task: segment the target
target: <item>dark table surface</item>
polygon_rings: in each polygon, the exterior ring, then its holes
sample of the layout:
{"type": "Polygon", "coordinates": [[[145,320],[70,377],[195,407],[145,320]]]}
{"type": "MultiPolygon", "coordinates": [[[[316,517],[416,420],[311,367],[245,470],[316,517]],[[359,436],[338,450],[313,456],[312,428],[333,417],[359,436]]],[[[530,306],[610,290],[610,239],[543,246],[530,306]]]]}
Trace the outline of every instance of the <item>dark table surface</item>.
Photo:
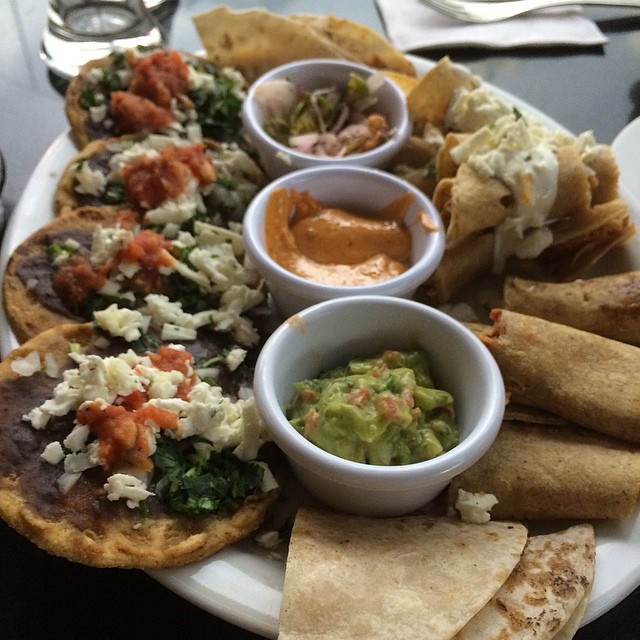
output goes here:
{"type": "MultiPolygon", "coordinates": [[[[13,639],[60,638],[94,638],[99,639],[134,638],[141,640],[160,637],[252,639],[260,637],[219,619],[178,596],[141,571],[92,569],[49,556],[0,522],[0,638],[13,639]]],[[[434,61],[444,54],[466,64],[483,78],[525,100],[575,133],[591,129],[600,142],[610,143],[619,131],[640,113],[640,13],[627,9],[587,9],[610,40],[604,47],[508,50],[458,49],[420,52],[434,61]]],[[[45,22],[46,0],[1,0],[0,5],[0,147],[7,164],[6,182],[2,198],[6,214],[10,215],[22,195],[29,176],[52,141],[67,128],[59,83],[52,81],[38,53],[40,37],[45,22]]],[[[640,588],[604,615],[580,630],[577,640],[638,640],[640,636],[640,588]]],[[[384,30],[372,0],[328,1],[273,1],[263,5],[275,12],[331,13],[384,30]]],[[[165,21],[171,46],[194,50],[202,48],[190,16],[209,10],[214,4],[206,0],[172,0],[173,10],[165,21]]],[[[251,8],[257,4],[250,1],[227,2],[234,9],[251,8]]]]}

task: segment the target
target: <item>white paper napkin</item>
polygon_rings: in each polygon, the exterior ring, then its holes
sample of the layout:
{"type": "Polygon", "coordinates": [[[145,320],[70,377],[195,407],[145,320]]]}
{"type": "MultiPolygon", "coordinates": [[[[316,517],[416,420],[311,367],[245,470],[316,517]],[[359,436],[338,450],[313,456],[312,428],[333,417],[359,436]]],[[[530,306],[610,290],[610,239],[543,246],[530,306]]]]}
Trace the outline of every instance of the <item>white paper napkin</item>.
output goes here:
{"type": "Polygon", "coordinates": [[[466,23],[444,15],[416,0],[376,0],[379,10],[384,21],[389,39],[399,49],[405,52],[432,48],[474,46],[502,49],[526,46],[559,45],[583,46],[604,44],[608,40],[594,22],[584,16],[580,7],[572,6],[541,10],[500,22],[486,24],[466,23]]]}

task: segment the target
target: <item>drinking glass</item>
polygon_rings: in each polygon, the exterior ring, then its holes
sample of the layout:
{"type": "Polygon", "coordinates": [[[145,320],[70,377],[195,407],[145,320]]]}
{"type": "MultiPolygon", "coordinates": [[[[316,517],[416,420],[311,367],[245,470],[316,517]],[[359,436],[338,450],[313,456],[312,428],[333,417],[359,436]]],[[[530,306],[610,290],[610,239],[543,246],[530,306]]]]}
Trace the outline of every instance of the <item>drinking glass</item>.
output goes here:
{"type": "Polygon", "coordinates": [[[143,49],[161,48],[165,43],[161,28],[155,17],[142,0],[48,0],[47,26],[44,31],[41,46],[41,56],[47,63],[51,71],[65,78],[69,78],[76,74],[81,66],[87,61],[105,56],[118,49],[139,47],[143,49]]]}

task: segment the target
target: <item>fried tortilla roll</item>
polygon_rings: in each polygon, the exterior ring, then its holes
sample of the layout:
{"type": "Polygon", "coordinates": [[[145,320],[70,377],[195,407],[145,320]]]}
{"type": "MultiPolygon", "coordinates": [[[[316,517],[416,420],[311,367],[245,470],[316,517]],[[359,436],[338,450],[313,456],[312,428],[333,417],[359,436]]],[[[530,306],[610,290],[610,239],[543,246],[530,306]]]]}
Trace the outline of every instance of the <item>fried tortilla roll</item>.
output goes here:
{"type": "Polygon", "coordinates": [[[624,200],[618,198],[608,202],[596,205],[585,211],[582,215],[563,219],[553,229],[554,239],[553,244],[542,252],[536,259],[536,264],[550,276],[557,280],[569,281],[581,277],[604,256],[613,249],[626,245],[636,233],[636,229],[629,216],[628,206],[624,200]]]}
{"type": "Polygon", "coordinates": [[[493,519],[581,519],[624,519],[632,514],[640,493],[640,450],[636,447],[576,426],[553,426],[527,425],[504,422],[498,435],[489,451],[474,465],[453,480],[448,491],[448,503],[454,507],[460,489],[474,493],[494,494],[498,501],[490,512],[493,519]]]}
{"type": "MultiPolygon", "coordinates": [[[[447,230],[447,240],[452,241],[467,234],[490,228],[495,228],[509,218],[518,215],[518,208],[522,203],[517,202],[515,192],[500,179],[482,174],[465,162],[457,166],[451,152],[465,139],[458,134],[448,134],[438,153],[436,164],[439,181],[433,196],[434,205],[441,211],[447,230]]],[[[606,186],[607,180],[613,179],[610,171],[603,168],[604,176],[599,176],[582,160],[579,147],[568,144],[558,147],[554,152],[558,166],[556,196],[545,219],[552,221],[553,244],[562,244],[568,235],[574,237],[577,230],[593,230],[595,220],[604,223],[602,206],[610,201],[594,202],[596,198],[601,198],[601,193],[592,191],[600,185],[602,193],[608,194],[608,190],[617,188],[615,178],[613,185],[606,186]]],[[[626,217],[626,205],[619,200],[617,206],[605,209],[604,219],[626,217]]],[[[522,176],[522,185],[526,184],[527,176],[522,176]]],[[[521,186],[520,191],[526,193],[526,186],[521,186]]],[[[602,162],[602,167],[607,167],[607,162],[602,162]]]]}
{"type": "Polygon", "coordinates": [[[506,279],[503,291],[505,307],[510,310],[546,319],[634,345],[640,346],[640,270],[582,280],[578,280],[568,283],[555,283],[539,282],[511,276],[506,279]]]}
{"type": "Polygon", "coordinates": [[[494,228],[515,213],[515,203],[511,190],[501,181],[495,178],[486,178],[464,163],[459,168],[455,177],[442,179],[437,184],[433,197],[433,203],[441,214],[446,230],[446,239],[449,243],[468,235],[494,228]]]}
{"type": "Polygon", "coordinates": [[[510,399],[515,402],[549,411],[574,423],[634,443],[640,443],[640,348],[561,324],[503,309],[494,309],[491,314],[494,325],[492,332],[482,338],[499,365],[510,399]]]}
{"type": "Polygon", "coordinates": [[[444,303],[451,299],[455,294],[473,281],[480,275],[490,271],[493,257],[493,247],[494,243],[493,234],[491,232],[467,237],[446,250],[440,264],[434,273],[418,290],[416,298],[427,304],[435,305],[444,303]]]}
{"type": "Polygon", "coordinates": [[[450,103],[457,89],[472,89],[477,83],[469,71],[453,63],[449,57],[445,56],[431,69],[425,74],[407,98],[407,103],[415,123],[429,122],[444,132],[446,128],[445,121],[450,103]]]}

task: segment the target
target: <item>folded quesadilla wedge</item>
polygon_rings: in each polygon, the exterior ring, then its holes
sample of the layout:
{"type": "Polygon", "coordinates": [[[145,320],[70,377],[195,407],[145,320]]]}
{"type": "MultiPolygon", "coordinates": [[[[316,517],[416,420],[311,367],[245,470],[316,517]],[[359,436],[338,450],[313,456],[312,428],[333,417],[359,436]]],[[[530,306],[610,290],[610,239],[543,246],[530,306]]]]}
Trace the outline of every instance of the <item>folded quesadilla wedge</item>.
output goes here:
{"type": "Polygon", "coordinates": [[[572,637],[575,625],[573,615],[584,611],[582,604],[588,597],[593,582],[595,566],[595,541],[593,527],[589,524],[582,524],[557,532],[529,537],[518,565],[490,601],[454,638],[458,640],[544,640],[572,637]]]}
{"type": "Polygon", "coordinates": [[[507,578],[519,560],[527,538],[526,528],[521,524],[512,522],[466,523],[456,519],[411,516],[387,519],[364,518],[301,508],[296,515],[288,556],[280,617],[279,640],[345,640],[364,637],[374,639],[427,637],[431,640],[449,640],[484,606],[507,578]]]}

